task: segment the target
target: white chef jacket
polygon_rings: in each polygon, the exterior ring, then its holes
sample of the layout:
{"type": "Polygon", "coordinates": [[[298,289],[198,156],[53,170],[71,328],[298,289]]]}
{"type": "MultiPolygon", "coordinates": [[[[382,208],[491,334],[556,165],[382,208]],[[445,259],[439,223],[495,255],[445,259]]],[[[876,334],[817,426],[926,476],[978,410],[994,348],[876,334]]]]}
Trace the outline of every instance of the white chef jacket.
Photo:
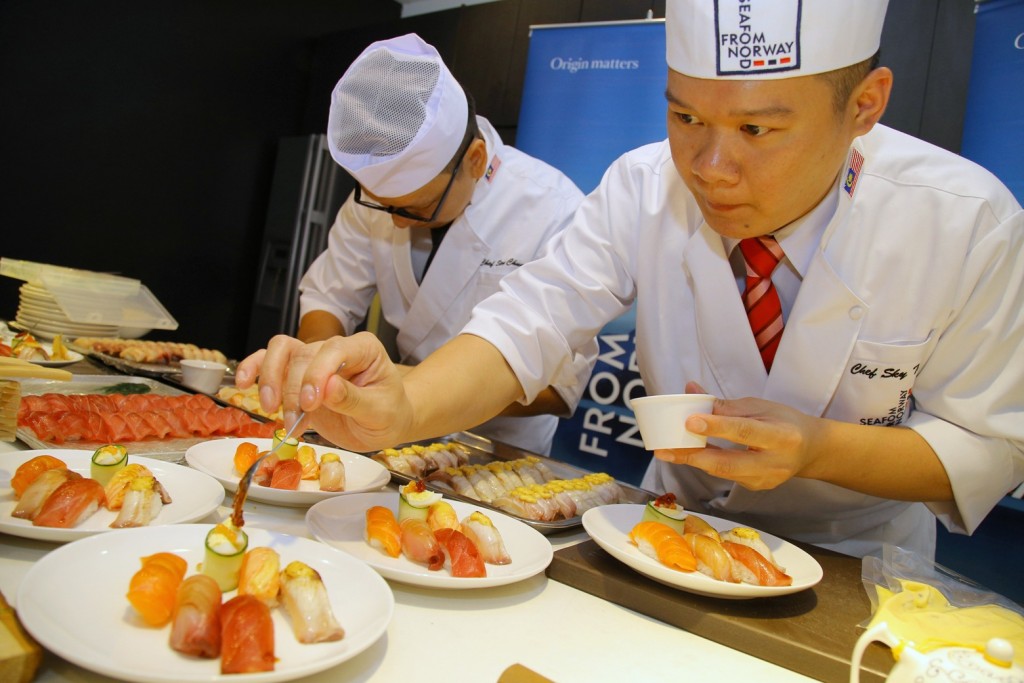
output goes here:
{"type": "MultiPolygon", "coordinates": [[[[396,340],[402,364],[416,364],[459,332],[469,318],[474,305],[496,291],[501,278],[539,256],[562,233],[583,195],[567,176],[543,162],[504,144],[487,119],[476,117],[487,147],[489,167],[476,186],[470,204],[450,227],[422,282],[418,283],[413,263],[411,230],[395,228],[390,214],[358,205],[351,196],[342,206],[330,231],[327,250],[316,259],[300,282],[300,315],[319,309],[335,315],[349,334],[365,319],[375,293],[379,292],[383,317],[399,331],[396,340]]],[[[475,433],[537,453],[547,454],[558,422],[554,414],[519,418],[499,417],[471,430],[475,433]]],[[[572,412],[580,399],[598,351],[595,340],[567,359],[565,368],[551,384],[572,412]]]]}
{"type": "Polygon", "coordinates": [[[695,202],[673,166],[667,141],[638,148],[617,160],[582,206],[554,252],[504,280],[501,293],[480,304],[465,331],[488,339],[502,351],[531,397],[574,349],[636,301],[638,365],[648,394],[680,393],[691,379],[721,398],[760,397],[786,404],[811,415],[858,423],[908,426],[928,441],[949,474],[955,499],[952,503],[909,503],[878,498],[817,481],[795,478],[769,491],[753,491],[690,467],[653,460],[642,484],[653,492],[674,491],[689,508],[856,556],[877,553],[885,542],[933,556],[936,516],[951,530],[970,534],[996,503],[1024,477],[1024,257],[1024,213],[1012,195],[991,173],[960,157],[881,125],[855,141],[848,156],[849,173],[858,154],[865,159],[858,173],[838,179],[833,205],[792,307],[770,375],[766,373],[752,336],[722,238],[705,223],[695,202]],[[847,192],[847,177],[857,180],[847,192]]]}

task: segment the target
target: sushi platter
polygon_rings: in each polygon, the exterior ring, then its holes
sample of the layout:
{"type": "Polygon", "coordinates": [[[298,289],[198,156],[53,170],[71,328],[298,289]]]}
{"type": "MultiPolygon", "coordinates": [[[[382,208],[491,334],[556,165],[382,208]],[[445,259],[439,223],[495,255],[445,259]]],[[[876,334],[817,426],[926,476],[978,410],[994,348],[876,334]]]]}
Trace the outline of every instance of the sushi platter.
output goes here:
{"type": "MultiPolygon", "coordinates": [[[[59,528],[33,525],[31,520],[17,518],[11,515],[18,502],[11,487],[11,478],[21,464],[38,455],[54,453],[72,470],[88,478],[93,451],[79,450],[54,451],[48,449],[19,451],[0,454],[0,532],[31,539],[62,543],[101,533],[112,532],[110,525],[117,516],[117,512],[102,508],[73,528],[59,528]]],[[[159,513],[146,528],[199,521],[217,509],[224,499],[224,488],[210,476],[187,467],[144,457],[129,456],[130,462],[142,465],[149,469],[170,495],[171,502],[163,506],[159,513]]]]}
{"type": "MultiPolygon", "coordinates": [[[[406,445],[427,447],[436,444],[448,444],[466,450],[471,465],[488,465],[492,463],[508,463],[525,459],[539,459],[557,479],[571,480],[595,474],[587,470],[553,458],[543,457],[513,446],[495,441],[467,432],[461,432],[439,439],[422,441],[406,445]]],[[[497,507],[477,498],[462,495],[444,478],[435,474],[424,477],[426,488],[442,493],[446,498],[473,504],[485,509],[498,511],[531,527],[543,534],[548,534],[575,529],[582,525],[582,516],[578,514],[570,517],[550,520],[540,520],[497,507]]],[[[618,503],[643,504],[657,497],[653,493],[626,483],[612,479],[619,491],[618,503]]],[[[400,485],[414,481],[415,477],[388,467],[392,481],[400,485]]]]}
{"type": "MultiPolygon", "coordinates": [[[[298,490],[287,490],[254,484],[249,488],[248,499],[281,506],[298,507],[308,506],[326,499],[353,493],[380,489],[389,482],[389,473],[382,465],[364,456],[337,448],[310,444],[319,459],[325,452],[333,452],[339,455],[345,467],[345,490],[336,492],[320,490],[315,480],[304,480],[300,482],[298,490]]],[[[185,460],[193,468],[209,475],[221,483],[227,491],[234,492],[238,487],[240,476],[234,467],[233,458],[238,444],[244,441],[253,442],[261,452],[272,448],[272,439],[250,439],[228,438],[209,440],[192,446],[186,451],[185,460]]]]}
{"type": "Polygon", "coordinates": [[[377,492],[341,497],[321,502],[311,507],[306,516],[307,526],[314,537],[365,562],[385,578],[422,587],[457,590],[499,586],[521,581],[544,571],[553,558],[551,543],[537,530],[504,514],[460,501],[452,501],[451,504],[460,520],[475,511],[485,512],[500,534],[512,562],[502,565],[487,564],[485,577],[457,577],[444,570],[429,570],[426,565],[414,562],[403,556],[391,557],[365,541],[366,510],[374,506],[387,507],[397,514],[399,495],[395,492],[377,492]]]}
{"type": "MultiPolygon", "coordinates": [[[[21,581],[17,596],[18,613],[26,630],[50,652],[95,673],[127,681],[182,683],[251,679],[266,683],[300,678],[334,667],[371,647],[386,631],[394,610],[395,599],[388,584],[366,564],[324,544],[308,539],[246,526],[250,547],[265,546],[278,550],[283,562],[300,561],[316,569],[327,586],[331,609],[345,632],[343,639],[312,644],[298,643],[287,616],[277,608],[272,613],[276,660],[274,670],[245,675],[221,674],[219,660],[182,656],[168,645],[169,627],[145,627],[124,598],[132,576],[139,568],[139,558],[170,550],[184,559],[193,568],[204,559],[204,539],[213,527],[209,524],[185,524],[150,528],[129,529],[88,537],[55,549],[35,563],[21,581]],[[88,590],[83,590],[83,577],[87,577],[88,590]]],[[[225,602],[236,595],[233,589],[223,595],[225,602]]]]}
{"type": "MultiPolygon", "coordinates": [[[[630,530],[641,520],[644,513],[644,505],[620,504],[604,506],[588,510],[583,516],[583,525],[590,537],[614,558],[651,579],[672,587],[701,595],[721,598],[742,599],[778,596],[798,592],[816,585],[823,577],[822,567],[811,555],[796,546],[770,534],[758,532],[778,562],[792,578],[792,584],[785,586],[763,586],[717,580],[698,571],[684,572],[670,568],[643,554],[629,539],[630,530]]],[[[706,515],[697,515],[718,531],[723,532],[736,526],[734,522],[706,515]]]]}

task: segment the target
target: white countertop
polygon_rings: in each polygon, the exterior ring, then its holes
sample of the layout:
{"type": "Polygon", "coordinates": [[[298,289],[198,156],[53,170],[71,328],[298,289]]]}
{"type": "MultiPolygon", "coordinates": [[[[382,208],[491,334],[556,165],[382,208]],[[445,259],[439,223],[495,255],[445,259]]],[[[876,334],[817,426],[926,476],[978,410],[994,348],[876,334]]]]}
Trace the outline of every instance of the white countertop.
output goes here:
{"type": "MultiPolygon", "coordinates": [[[[397,603],[385,636],[357,657],[302,681],[365,681],[431,683],[435,681],[497,681],[506,667],[517,662],[558,683],[606,681],[756,681],[760,683],[787,683],[812,679],[670,626],[550,579],[541,574],[517,583],[500,587],[463,591],[434,590],[388,581],[397,603]]],[[[0,590],[15,609],[18,585],[32,564],[56,545],[0,533],[0,590]]],[[[246,506],[247,521],[254,526],[311,538],[304,521],[305,510],[249,502],[246,506]]],[[[90,682],[108,680],[48,653],[35,680],[45,683],[57,681],[90,682]]],[[[581,530],[548,537],[556,550],[587,538],[581,530]]],[[[231,512],[224,505],[203,522],[219,522],[231,512]]],[[[0,444],[0,453],[25,448],[20,442],[0,444]]]]}

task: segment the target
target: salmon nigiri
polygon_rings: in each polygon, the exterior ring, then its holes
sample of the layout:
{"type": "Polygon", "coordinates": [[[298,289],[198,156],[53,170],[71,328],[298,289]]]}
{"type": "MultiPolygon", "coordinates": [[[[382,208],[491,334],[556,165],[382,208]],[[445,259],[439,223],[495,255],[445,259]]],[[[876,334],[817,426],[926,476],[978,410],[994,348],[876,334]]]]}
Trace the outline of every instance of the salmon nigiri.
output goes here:
{"type": "Polygon", "coordinates": [[[439,544],[427,522],[419,518],[409,517],[400,523],[402,553],[411,561],[422,564],[426,564],[429,570],[440,570],[444,564],[444,555],[439,544]]]}
{"type": "Polygon", "coordinates": [[[41,472],[25,490],[12,513],[14,517],[31,520],[35,518],[45,502],[56,489],[65,482],[71,479],[81,479],[81,474],[64,468],[55,468],[41,472]]]}
{"type": "Polygon", "coordinates": [[[165,625],[171,618],[176,603],[177,593],[187,568],[187,562],[179,556],[168,552],[162,552],[141,558],[142,566],[132,577],[126,597],[146,624],[156,627],[165,625]]]}
{"type": "Polygon", "coordinates": [[[252,595],[237,595],[220,607],[220,617],[222,630],[221,647],[221,674],[274,671],[275,661],[274,627],[269,607],[252,595]]]}
{"type": "Polygon", "coordinates": [[[201,573],[190,576],[181,583],[177,590],[170,637],[171,648],[184,654],[206,658],[217,658],[221,653],[221,634],[220,612],[222,593],[216,581],[209,576],[201,573]]]}
{"type": "Polygon", "coordinates": [[[762,586],[787,586],[792,585],[792,577],[778,569],[771,561],[749,546],[729,541],[723,541],[722,545],[738,564],[746,568],[747,572],[741,572],[741,578],[744,582],[762,586]]]}
{"type": "Polygon", "coordinates": [[[103,487],[97,481],[90,478],[80,477],[70,479],[59,486],[45,501],[37,514],[32,520],[34,526],[62,528],[73,528],[97,511],[105,501],[103,487]]]}
{"type": "Polygon", "coordinates": [[[298,459],[292,459],[280,460],[274,468],[269,485],[271,487],[276,489],[293,490],[298,490],[302,477],[302,466],[298,459]]]}
{"type": "Polygon", "coordinates": [[[46,454],[36,456],[22,463],[16,470],[10,482],[16,499],[20,499],[27,488],[40,475],[44,472],[51,469],[67,468],[66,464],[58,458],[46,454]]]}
{"type": "Polygon", "coordinates": [[[239,573],[238,594],[247,594],[255,596],[270,607],[277,606],[280,587],[280,557],[275,549],[262,546],[249,549],[243,557],[239,573]]]}
{"type": "Polygon", "coordinates": [[[684,538],[676,531],[663,523],[651,521],[641,521],[629,532],[629,540],[638,547],[642,553],[673,569],[686,572],[693,572],[697,566],[697,562],[693,552],[684,538]]]}
{"type": "Polygon", "coordinates": [[[366,510],[366,517],[365,538],[370,545],[381,550],[391,557],[398,557],[401,553],[401,530],[394,513],[391,509],[381,506],[374,506],[366,510]]]}
{"type": "Polygon", "coordinates": [[[258,458],[260,454],[257,445],[251,442],[243,441],[237,445],[233,459],[233,463],[235,470],[240,476],[244,475],[253,462],[258,458]]]}
{"type": "Polygon", "coordinates": [[[448,566],[453,576],[460,577],[486,577],[486,569],[482,557],[473,542],[462,532],[451,529],[440,529],[434,533],[445,553],[445,565],[448,566]]]}

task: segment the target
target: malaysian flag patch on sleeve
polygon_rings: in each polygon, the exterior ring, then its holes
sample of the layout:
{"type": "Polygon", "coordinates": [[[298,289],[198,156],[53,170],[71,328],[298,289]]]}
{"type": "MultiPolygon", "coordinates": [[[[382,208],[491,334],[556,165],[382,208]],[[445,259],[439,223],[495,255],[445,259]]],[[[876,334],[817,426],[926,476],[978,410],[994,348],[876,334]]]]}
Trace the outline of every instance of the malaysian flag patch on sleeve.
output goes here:
{"type": "Polygon", "coordinates": [[[852,149],[850,155],[848,167],[846,170],[843,188],[852,198],[853,196],[864,160],[863,155],[856,149],[852,149]]]}

